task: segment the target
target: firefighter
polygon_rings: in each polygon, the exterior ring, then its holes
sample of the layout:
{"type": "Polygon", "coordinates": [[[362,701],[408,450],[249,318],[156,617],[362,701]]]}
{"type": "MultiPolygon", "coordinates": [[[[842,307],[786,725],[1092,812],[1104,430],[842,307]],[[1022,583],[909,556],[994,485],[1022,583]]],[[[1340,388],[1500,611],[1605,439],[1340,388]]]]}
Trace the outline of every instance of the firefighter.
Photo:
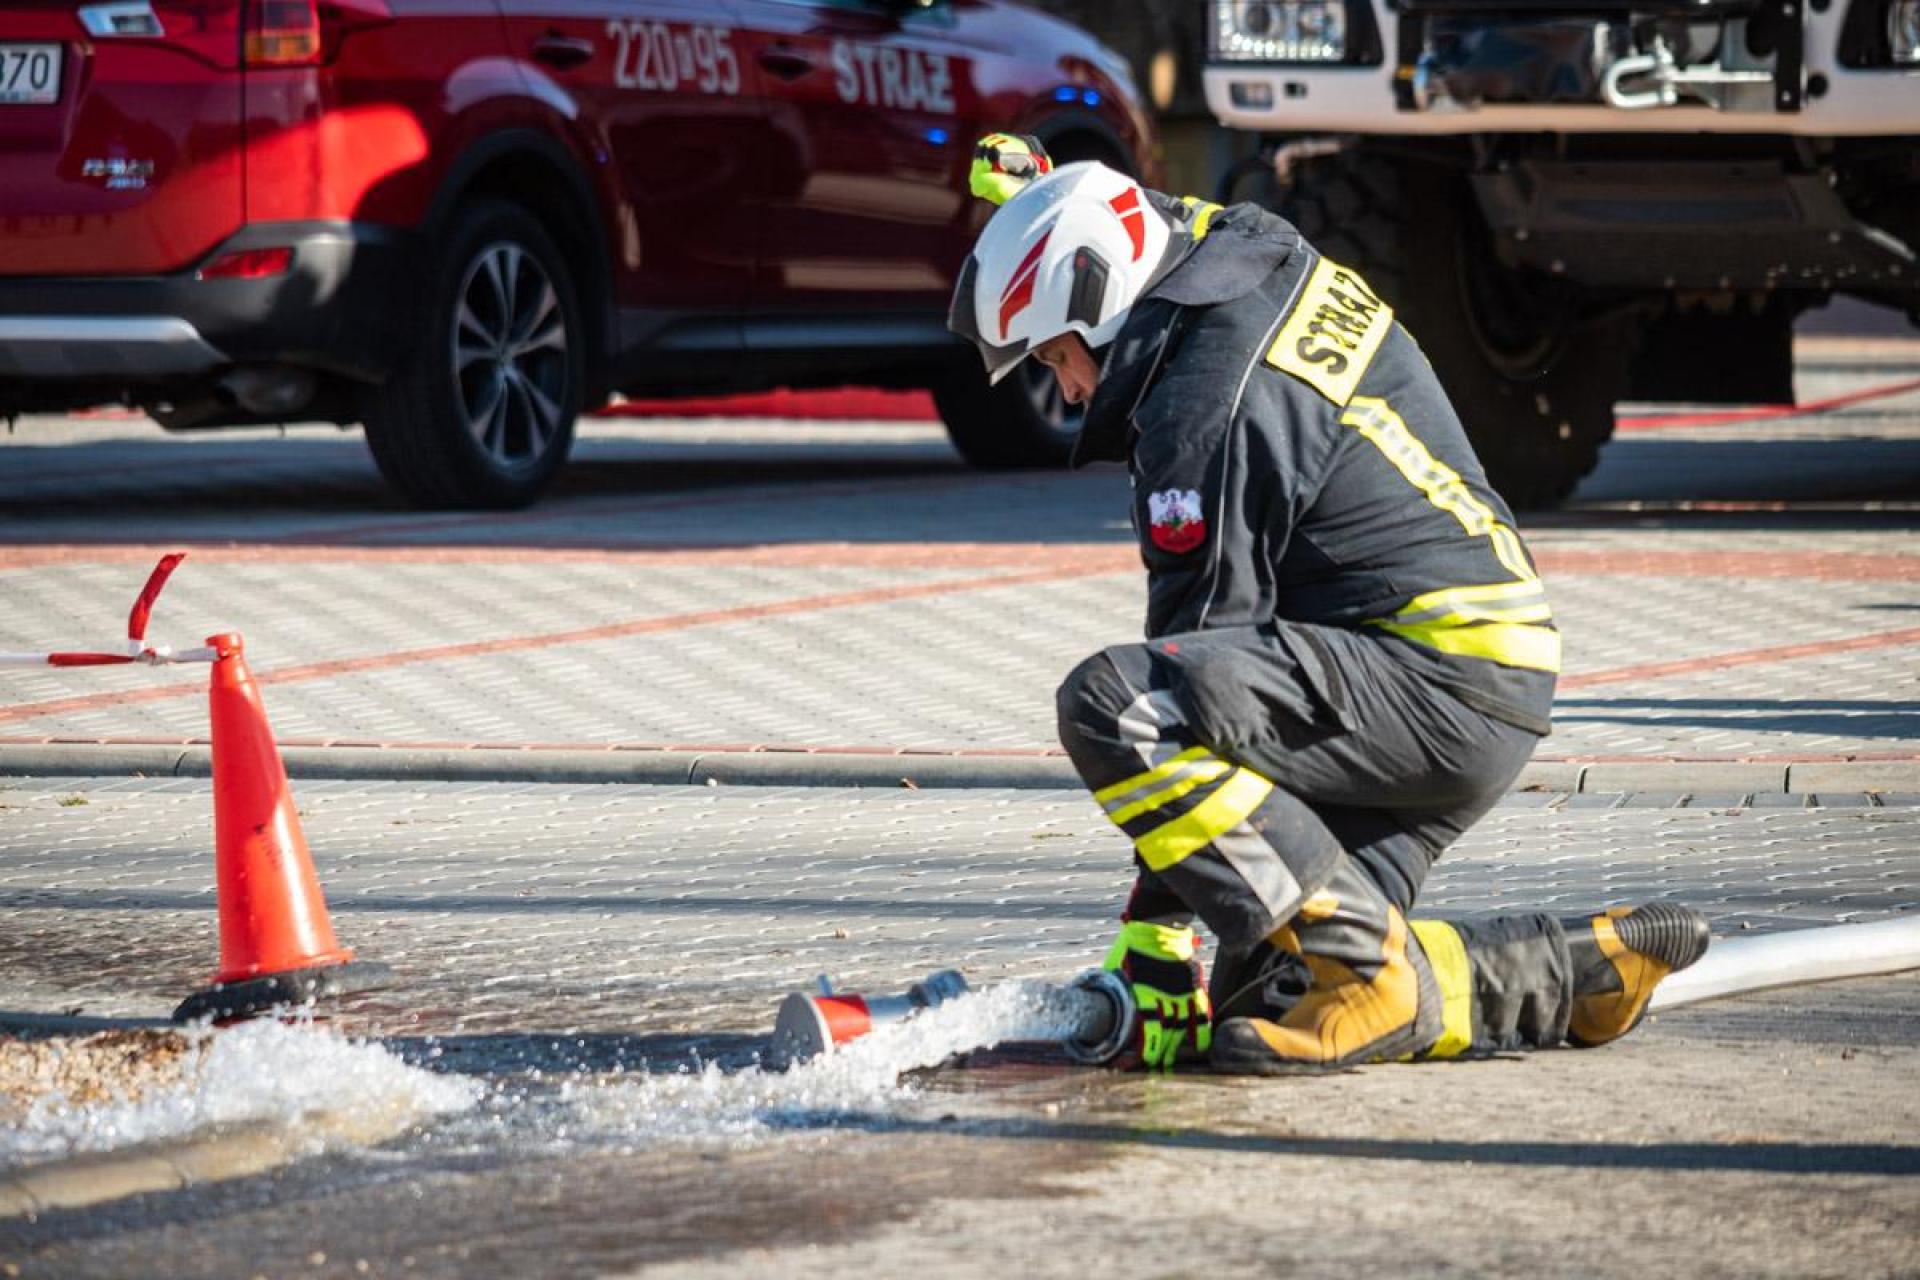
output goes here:
{"type": "Polygon", "coordinates": [[[1503,795],[1548,727],[1561,643],[1543,586],[1506,503],[1492,490],[1434,373],[1389,304],[1357,271],[1323,257],[1286,221],[1257,207],[1167,198],[1096,162],[1051,167],[1037,142],[999,137],[976,152],[973,188],[998,204],[957,281],[949,327],[976,344],[996,382],[1029,355],[1052,369],[1067,400],[1086,408],[1072,463],[1125,462],[1133,482],[1133,521],[1148,576],[1146,643],[1113,646],[1081,662],[1057,693],[1060,738],[1095,800],[1133,844],[1137,877],[1106,963],[1132,985],[1142,1013],[1137,1058],[1151,1069],[1204,1058],[1215,1070],[1273,1074],[1381,1060],[1610,1042],[1636,1026],[1658,981],[1704,954],[1709,929],[1698,911],[1666,901],[1565,920],[1545,911],[1469,921],[1408,918],[1433,861],[1503,795]],[[1199,964],[1195,916],[1218,941],[1210,987],[1199,964]]]}

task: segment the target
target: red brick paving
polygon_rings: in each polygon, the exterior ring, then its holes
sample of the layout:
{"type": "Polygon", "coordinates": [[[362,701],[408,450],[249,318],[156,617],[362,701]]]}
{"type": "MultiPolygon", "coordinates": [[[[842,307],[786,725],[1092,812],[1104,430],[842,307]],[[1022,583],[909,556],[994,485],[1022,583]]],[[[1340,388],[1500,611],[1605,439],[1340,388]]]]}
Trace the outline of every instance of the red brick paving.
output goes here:
{"type": "Polygon", "coordinates": [[[1602,684],[1652,680],[1737,666],[1769,664],[1842,653],[1920,644],[1920,627],[1830,640],[1723,653],[1676,661],[1656,662],[1566,676],[1559,681],[1558,690],[1564,692],[1602,684]]]}
{"type": "MultiPolygon", "coordinates": [[[[508,637],[330,660],[256,672],[259,683],[281,685],[353,673],[694,628],[978,590],[1042,584],[1086,576],[1086,566],[1070,563],[1033,571],[891,586],[627,621],[558,632],[508,637]]],[[[176,683],[139,690],[125,690],[0,707],[0,723],[87,710],[102,706],[141,704],[198,693],[203,685],[176,683]]]]}

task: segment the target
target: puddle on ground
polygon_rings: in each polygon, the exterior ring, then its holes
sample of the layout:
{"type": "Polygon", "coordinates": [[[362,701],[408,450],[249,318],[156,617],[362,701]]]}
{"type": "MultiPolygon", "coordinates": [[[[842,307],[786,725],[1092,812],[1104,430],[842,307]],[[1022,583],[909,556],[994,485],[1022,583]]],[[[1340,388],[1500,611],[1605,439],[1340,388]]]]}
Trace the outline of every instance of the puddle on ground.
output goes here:
{"type": "Polygon", "coordinates": [[[0,1042],[0,1168],[185,1136],[218,1126],[269,1120],[292,1126],[315,1112],[388,1109],[415,1123],[435,1121],[424,1141],[441,1153],[511,1150],[516,1156],[559,1155],[589,1150],[631,1152],[672,1145],[742,1150],[781,1132],[848,1124],[869,1130],[918,1115],[927,1105],[954,1108],[928,1070],[975,1050],[1010,1042],[1059,1042],[1076,1026],[1086,996],[1041,982],[1010,982],[935,1006],[813,1060],[790,1065],[774,1059],[766,1037],[490,1037],[378,1041],[355,1039],[315,1022],[252,1022],[218,1030],[121,1031],[83,1038],[0,1042]]]}

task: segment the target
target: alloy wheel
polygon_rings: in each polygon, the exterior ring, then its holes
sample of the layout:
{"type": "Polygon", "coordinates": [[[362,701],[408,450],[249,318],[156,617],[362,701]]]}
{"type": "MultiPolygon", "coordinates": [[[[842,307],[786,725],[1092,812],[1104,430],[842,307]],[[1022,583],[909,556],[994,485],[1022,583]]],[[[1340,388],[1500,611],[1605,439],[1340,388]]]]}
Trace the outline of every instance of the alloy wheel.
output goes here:
{"type": "Polygon", "coordinates": [[[471,262],[458,289],[452,340],[452,367],[458,405],[466,428],[492,462],[507,468],[531,465],[543,458],[564,424],[570,388],[565,314],[552,280],[542,263],[518,243],[503,241],[486,246],[471,262]]]}

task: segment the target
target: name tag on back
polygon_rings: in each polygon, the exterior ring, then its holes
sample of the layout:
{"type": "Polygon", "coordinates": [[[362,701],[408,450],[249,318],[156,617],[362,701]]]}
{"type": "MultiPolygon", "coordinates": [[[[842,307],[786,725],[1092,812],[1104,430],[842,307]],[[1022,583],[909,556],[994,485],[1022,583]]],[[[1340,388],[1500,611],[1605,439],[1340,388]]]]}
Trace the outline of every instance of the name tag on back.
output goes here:
{"type": "Polygon", "coordinates": [[[1323,257],[1314,269],[1301,296],[1266,356],[1267,363],[1309,383],[1337,406],[1346,406],[1393,324],[1393,311],[1356,272],[1323,257]]]}

